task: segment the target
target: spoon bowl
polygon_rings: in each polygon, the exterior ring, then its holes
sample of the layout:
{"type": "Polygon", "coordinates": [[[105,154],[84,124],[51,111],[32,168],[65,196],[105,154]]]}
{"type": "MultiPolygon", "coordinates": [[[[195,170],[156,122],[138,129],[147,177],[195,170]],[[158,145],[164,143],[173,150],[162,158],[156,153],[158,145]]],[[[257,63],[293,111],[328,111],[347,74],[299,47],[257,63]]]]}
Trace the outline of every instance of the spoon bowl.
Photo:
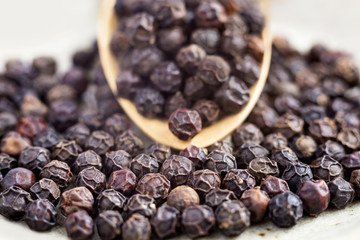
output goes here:
{"type": "Polygon", "coordinates": [[[152,119],[142,116],[137,110],[133,102],[126,99],[117,97],[117,92],[116,77],[121,70],[117,61],[110,49],[110,43],[113,33],[118,25],[118,19],[113,9],[116,0],[103,0],[100,12],[98,39],[100,58],[105,75],[111,90],[121,106],[130,119],[146,134],[155,141],[169,146],[175,149],[181,150],[190,145],[195,145],[198,147],[206,147],[224,138],[228,135],[243,123],[254,107],[260,96],[265,84],[268,74],[271,58],[271,38],[269,28],[266,24],[268,22],[269,0],[262,0],[260,6],[265,16],[265,25],[262,34],[262,39],[264,43],[264,54],[262,59],[260,76],[256,83],[249,89],[250,93],[250,98],[248,103],[238,113],[226,116],[213,123],[209,126],[205,127],[196,135],[192,139],[185,141],[178,139],[169,129],[167,119],[152,119]]]}

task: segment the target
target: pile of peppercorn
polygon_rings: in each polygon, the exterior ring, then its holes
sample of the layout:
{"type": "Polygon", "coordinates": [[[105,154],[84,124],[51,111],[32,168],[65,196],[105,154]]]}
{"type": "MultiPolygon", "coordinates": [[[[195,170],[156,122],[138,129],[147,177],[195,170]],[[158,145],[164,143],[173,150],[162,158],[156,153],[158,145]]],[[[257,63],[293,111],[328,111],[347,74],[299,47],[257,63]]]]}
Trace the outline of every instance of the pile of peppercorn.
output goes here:
{"type": "Polygon", "coordinates": [[[169,118],[169,127],[172,133],[182,140],[188,140],[201,131],[202,127],[210,124],[225,115],[239,112],[249,100],[249,88],[258,80],[260,73],[260,63],[262,59],[264,48],[261,33],[264,23],[264,18],[261,12],[247,0],[135,0],[117,0],[114,9],[120,20],[119,26],[113,35],[110,45],[112,51],[117,58],[121,67],[121,71],[116,80],[119,96],[130,99],[134,102],[139,113],[149,118],[164,117],[169,118]]]}
{"type": "Polygon", "coordinates": [[[148,239],[152,237],[167,238],[184,233],[193,238],[207,235],[216,228],[229,237],[238,235],[251,225],[268,219],[280,227],[292,227],[304,215],[316,216],[329,207],[342,209],[351,203],[356,195],[360,199],[360,99],[359,72],[351,57],[344,53],[330,50],[321,45],[315,45],[305,54],[298,52],[284,38],[276,38],[273,42],[272,63],[267,83],[261,98],[246,122],[233,132],[230,139],[221,141],[205,149],[190,146],[179,152],[157,143],[145,145],[132,129],[132,124],[123,114],[106,83],[105,77],[99,64],[96,46],[77,52],[73,57],[73,66],[64,74],[57,74],[55,60],[48,57],[37,57],[31,64],[14,60],[6,62],[4,73],[0,73],[0,180],[1,184],[0,203],[0,214],[11,220],[24,220],[31,229],[38,231],[46,231],[59,224],[58,217],[63,214],[66,218],[64,225],[70,239],[90,239],[96,232],[102,240],[123,238],[129,240],[148,239]]]}

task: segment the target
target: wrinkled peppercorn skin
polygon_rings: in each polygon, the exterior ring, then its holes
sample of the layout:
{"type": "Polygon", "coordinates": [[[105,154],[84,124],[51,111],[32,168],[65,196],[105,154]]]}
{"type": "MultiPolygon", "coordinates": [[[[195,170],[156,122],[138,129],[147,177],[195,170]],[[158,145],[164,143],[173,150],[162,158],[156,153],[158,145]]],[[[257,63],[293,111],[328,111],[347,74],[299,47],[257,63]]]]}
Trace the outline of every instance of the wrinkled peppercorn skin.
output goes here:
{"type": "Polygon", "coordinates": [[[55,207],[51,202],[46,199],[38,199],[28,204],[25,210],[25,213],[24,220],[30,228],[31,229],[37,231],[46,231],[50,229],[54,226],[56,225],[58,212],[55,207]]]}
{"type": "Polygon", "coordinates": [[[28,204],[33,201],[29,193],[26,191],[16,186],[12,186],[7,189],[1,192],[0,195],[0,214],[7,218],[15,220],[21,219],[25,212],[25,209],[28,204]]]}
{"type": "Polygon", "coordinates": [[[185,209],[183,213],[182,214],[182,225],[186,234],[190,237],[193,238],[204,236],[208,235],[209,231],[212,229],[215,224],[215,216],[213,210],[209,206],[203,205],[197,205],[195,206],[191,206],[185,209]]]}
{"type": "Polygon", "coordinates": [[[74,212],[82,210],[87,211],[89,214],[92,213],[94,204],[94,198],[91,192],[85,187],[77,187],[66,191],[62,193],[60,200],[59,207],[62,213],[66,216],[67,216],[74,212]]]}
{"type": "Polygon", "coordinates": [[[78,211],[71,214],[67,217],[64,225],[67,233],[68,237],[74,240],[85,240],[90,238],[94,233],[94,224],[92,219],[88,214],[86,211],[78,211]]]}

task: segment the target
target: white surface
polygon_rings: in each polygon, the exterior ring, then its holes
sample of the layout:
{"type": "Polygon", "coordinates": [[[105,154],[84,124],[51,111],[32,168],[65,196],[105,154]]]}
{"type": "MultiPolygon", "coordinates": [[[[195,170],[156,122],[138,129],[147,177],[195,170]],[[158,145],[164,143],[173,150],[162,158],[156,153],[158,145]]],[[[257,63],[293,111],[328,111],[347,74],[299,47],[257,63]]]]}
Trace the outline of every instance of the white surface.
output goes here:
{"type": "MultiPolygon", "coordinates": [[[[96,32],[97,8],[100,0],[0,0],[0,70],[7,58],[19,58],[29,60],[38,55],[49,55],[54,56],[59,60],[61,69],[66,69],[72,52],[79,47],[86,47],[94,40],[96,32]]],[[[272,29],[275,34],[281,34],[287,37],[298,47],[302,49],[308,49],[313,42],[326,42],[329,46],[347,50],[355,55],[356,59],[360,60],[360,16],[358,12],[360,8],[360,0],[271,0],[272,6],[272,29]]],[[[286,240],[293,239],[309,239],[313,240],[322,239],[359,239],[360,233],[360,203],[358,202],[344,210],[336,211],[328,211],[322,214],[317,218],[303,218],[298,225],[290,229],[278,229],[270,222],[252,227],[243,233],[238,239],[282,239],[286,240]],[[265,233],[264,237],[258,234],[265,233]]],[[[37,233],[30,230],[22,223],[11,222],[0,216],[0,240],[16,240],[21,239],[32,240],[67,239],[64,229],[58,228],[49,233],[37,233]]],[[[222,235],[216,235],[212,239],[219,239],[222,235]]]]}

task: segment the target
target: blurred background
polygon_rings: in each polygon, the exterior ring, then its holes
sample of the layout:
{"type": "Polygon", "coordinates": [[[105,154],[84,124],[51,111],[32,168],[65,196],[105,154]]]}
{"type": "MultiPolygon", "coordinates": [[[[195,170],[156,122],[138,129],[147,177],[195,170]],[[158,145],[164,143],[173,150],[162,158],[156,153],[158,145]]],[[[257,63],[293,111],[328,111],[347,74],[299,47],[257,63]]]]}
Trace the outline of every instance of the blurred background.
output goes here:
{"type": "MultiPolygon", "coordinates": [[[[70,59],[73,52],[78,49],[90,46],[96,38],[98,11],[101,0],[64,0],[58,1],[52,0],[0,0],[0,70],[2,70],[5,61],[10,58],[17,58],[30,61],[36,56],[45,55],[54,56],[58,61],[60,70],[66,69],[71,63],[70,59]]],[[[332,48],[345,50],[353,54],[358,63],[360,63],[360,16],[359,12],[360,6],[360,0],[269,0],[271,4],[271,19],[270,23],[273,36],[282,35],[289,39],[291,43],[302,50],[306,50],[314,43],[321,42],[332,48]]],[[[41,234],[30,231],[22,225],[11,223],[0,216],[0,225],[1,239],[13,240],[25,237],[29,239],[66,239],[65,234],[61,228],[56,232],[41,234]]],[[[351,232],[351,228],[356,222],[352,216],[354,209],[349,208],[345,211],[322,215],[322,219],[326,219],[326,225],[336,226],[340,222],[347,226],[347,230],[342,233],[343,237],[351,232]]],[[[318,225],[321,221],[319,217],[316,225],[313,221],[317,219],[302,222],[302,227],[295,228],[291,233],[292,238],[309,236],[314,232],[323,230],[324,233],[329,227],[318,225]]],[[[331,239],[337,236],[334,229],[326,234],[331,239]]],[[[288,239],[287,231],[283,231],[284,235],[278,235],[274,233],[280,239],[288,239]]]]}
{"type": "MultiPolygon", "coordinates": [[[[89,46],[96,37],[97,21],[97,14],[101,0],[64,0],[60,1],[38,0],[13,0],[9,1],[0,0],[0,68],[2,68],[5,60],[9,58],[18,58],[30,60],[37,55],[48,55],[55,56],[60,64],[60,69],[64,69],[68,66],[71,54],[77,49],[89,46]]],[[[273,34],[286,36],[295,46],[305,50],[309,48],[310,44],[317,42],[324,42],[330,47],[342,49],[354,54],[355,59],[360,63],[360,36],[358,32],[360,28],[360,16],[357,12],[360,8],[360,1],[356,0],[269,0],[271,4],[271,26],[273,34]]]]}

